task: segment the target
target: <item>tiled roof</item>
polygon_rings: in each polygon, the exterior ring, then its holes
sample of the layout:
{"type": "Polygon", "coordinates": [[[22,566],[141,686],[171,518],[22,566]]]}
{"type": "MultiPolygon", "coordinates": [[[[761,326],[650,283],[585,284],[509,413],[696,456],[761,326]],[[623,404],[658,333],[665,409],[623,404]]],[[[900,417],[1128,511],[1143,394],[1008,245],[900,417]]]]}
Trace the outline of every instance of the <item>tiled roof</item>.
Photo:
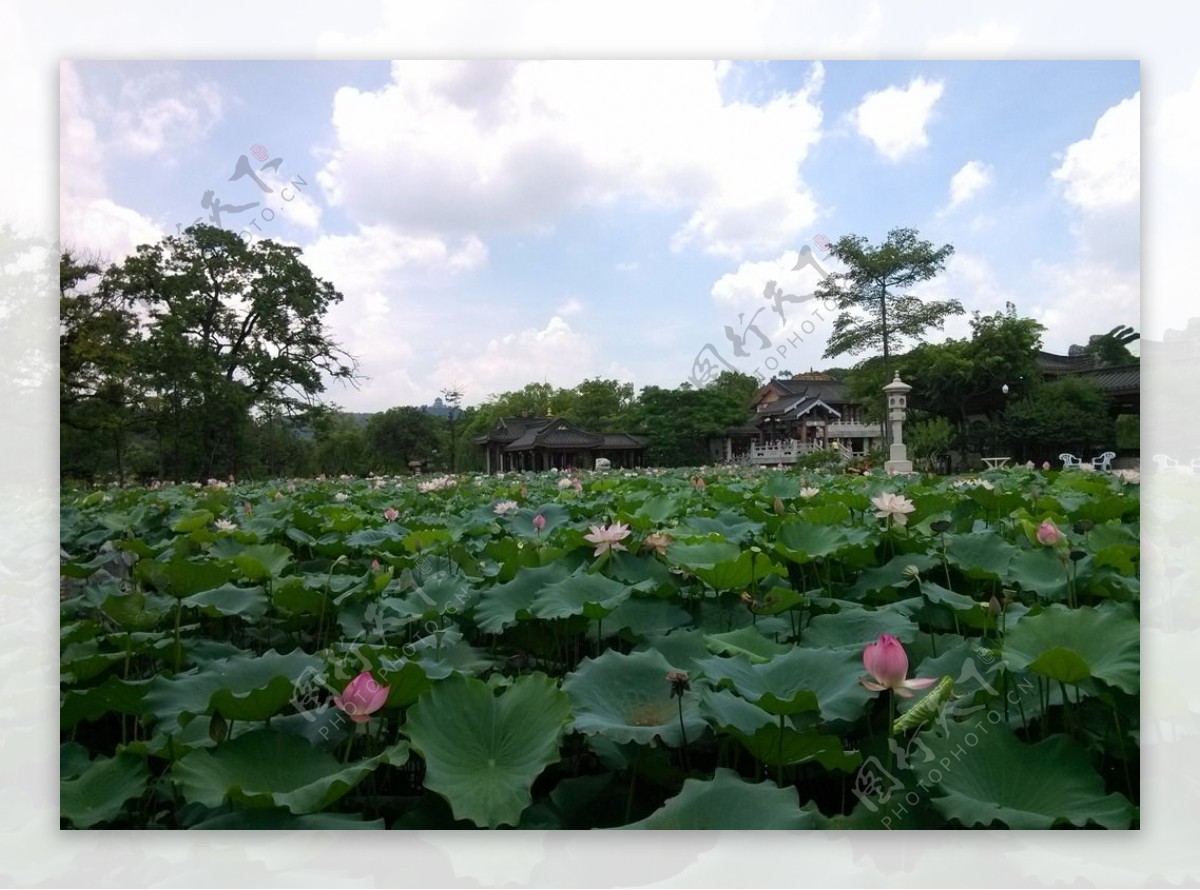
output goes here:
{"type": "Polygon", "coordinates": [[[1140,364],[1130,364],[1079,372],[1074,376],[1094,382],[1102,391],[1110,394],[1121,393],[1131,393],[1140,391],[1140,364]]]}
{"type": "Polygon", "coordinates": [[[624,433],[605,433],[603,436],[603,442],[599,447],[605,449],[619,449],[642,448],[645,444],[645,437],[624,433]]]}

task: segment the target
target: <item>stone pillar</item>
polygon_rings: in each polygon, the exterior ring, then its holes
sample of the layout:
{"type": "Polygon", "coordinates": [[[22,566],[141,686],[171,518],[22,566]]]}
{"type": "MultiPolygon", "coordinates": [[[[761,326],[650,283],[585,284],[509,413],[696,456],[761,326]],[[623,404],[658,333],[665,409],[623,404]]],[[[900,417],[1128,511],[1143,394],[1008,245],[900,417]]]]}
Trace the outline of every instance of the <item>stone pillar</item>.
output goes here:
{"type": "Polygon", "coordinates": [[[888,418],[892,427],[892,443],[890,447],[890,459],[884,463],[887,474],[911,474],[913,470],[911,461],[908,460],[906,447],[903,442],[902,432],[906,411],[907,394],[911,391],[911,386],[901,381],[897,371],[894,380],[883,388],[887,400],[888,418]]]}

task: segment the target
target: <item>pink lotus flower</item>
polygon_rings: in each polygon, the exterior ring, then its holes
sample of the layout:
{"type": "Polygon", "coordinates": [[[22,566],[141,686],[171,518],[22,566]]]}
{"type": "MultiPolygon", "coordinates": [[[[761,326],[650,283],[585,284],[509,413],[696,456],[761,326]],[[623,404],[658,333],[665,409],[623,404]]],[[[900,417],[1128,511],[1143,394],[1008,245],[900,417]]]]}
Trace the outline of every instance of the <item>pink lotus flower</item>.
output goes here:
{"type": "Polygon", "coordinates": [[[384,510],[384,518],[389,522],[397,520],[399,513],[394,507],[390,507],[384,510]]]}
{"type": "Polygon", "coordinates": [[[594,525],[590,527],[591,534],[583,536],[585,540],[596,545],[594,556],[599,556],[607,550],[626,550],[625,545],[618,543],[630,535],[630,528],[622,523],[615,523],[610,526],[604,526],[594,525]]]}
{"type": "Polygon", "coordinates": [[[370,570],[373,572],[379,572],[381,567],[378,559],[373,559],[370,566],[370,570]]]}
{"type": "Polygon", "coordinates": [[[536,533],[540,534],[546,524],[546,520],[545,516],[539,513],[532,518],[532,525],[536,533]]]}
{"type": "Polygon", "coordinates": [[[355,723],[365,723],[369,721],[369,715],[380,709],[385,703],[391,687],[378,685],[369,671],[363,671],[348,684],[342,694],[333,698],[333,703],[350,717],[355,723]]]}
{"type": "Polygon", "coordinates": [[[907,515],[915,510],[914,504],[903,496],[890,492],[885,492],[871,499],[871,503],[876,507],[875,516],[882,519],[891,517],[897,525],[906,525],[907,515]]]}
{"type": "Polygon", "coordinates": [[[1049,461],[1043,461],[1042,468],[1045,472],[1051,469],[1051,465],[1049,461]]]}
{"type": "Polygon", "coordinates": [[[1058,543],[1063,537],[1062,533],[1054,523],[1047,519],[1039,526],[1036,534],[1037,540],[1042,544],[1048,546],[1052,546],[1058,543]]]}
{"type": "Polygon", "coordinates": [[[863,658],[864,666],[874,679],[872,681],[861,677],[859,683],[869,690],[878,692],[890,689],[899,697],[912,698],[914,693],[910,690],[927,688],[937,683],[937,678],[906,679],[908,668],[908,657],[902,645],[896,637],[888,634],[881,634],[876,642],[868,644],[864,649],[863,658]]]}

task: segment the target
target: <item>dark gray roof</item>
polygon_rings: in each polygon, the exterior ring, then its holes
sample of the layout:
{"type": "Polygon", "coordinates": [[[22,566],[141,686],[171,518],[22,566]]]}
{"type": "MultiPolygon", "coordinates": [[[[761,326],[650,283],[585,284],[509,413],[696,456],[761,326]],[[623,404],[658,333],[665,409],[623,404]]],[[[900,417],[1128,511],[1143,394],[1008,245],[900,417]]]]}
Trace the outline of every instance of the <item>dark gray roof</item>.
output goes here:
{"type": "Polygon", "coordinates": [[[645,447],[646,437],[624,433],[605,433],[603,436],[603,441],[599,448],[607,450],[612,449],[639,449],[645,447]]]}
{"type": "Polygon", "coordinates": [[[765,387],[774,389],[781,394],[782,400],[790,396],[809,396],[819,398],[828,404],[843,404],[847,402],[847,388],[845,383],[832,379],[772,379],[765,387]]]}

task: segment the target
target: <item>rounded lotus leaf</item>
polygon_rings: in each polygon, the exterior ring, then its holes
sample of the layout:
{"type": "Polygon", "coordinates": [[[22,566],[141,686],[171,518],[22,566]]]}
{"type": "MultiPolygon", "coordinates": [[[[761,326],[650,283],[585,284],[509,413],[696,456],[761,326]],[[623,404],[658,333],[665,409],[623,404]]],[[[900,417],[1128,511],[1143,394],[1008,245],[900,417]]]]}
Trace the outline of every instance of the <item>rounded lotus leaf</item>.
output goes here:
{"type": "MultiPolygon", "coordinates": [[[[584,660],[577,671],[567,675],[562,686],[570,697],[575,717],[573,728],[586,734],[600,734],[617,743],[635,742],[648,745],[657,737],[670,746],[677,747],[682,744],[678,699],[672,698],[667,674],[675,669],[661,653],[653,650],[637,652],[626,655],[610,650],[598,658],[584,660]]],[[[695,740],[707,725],[699,713],[696,694],[690,691],[683,694],[683,721],[688,740],[695,740]]]]}

